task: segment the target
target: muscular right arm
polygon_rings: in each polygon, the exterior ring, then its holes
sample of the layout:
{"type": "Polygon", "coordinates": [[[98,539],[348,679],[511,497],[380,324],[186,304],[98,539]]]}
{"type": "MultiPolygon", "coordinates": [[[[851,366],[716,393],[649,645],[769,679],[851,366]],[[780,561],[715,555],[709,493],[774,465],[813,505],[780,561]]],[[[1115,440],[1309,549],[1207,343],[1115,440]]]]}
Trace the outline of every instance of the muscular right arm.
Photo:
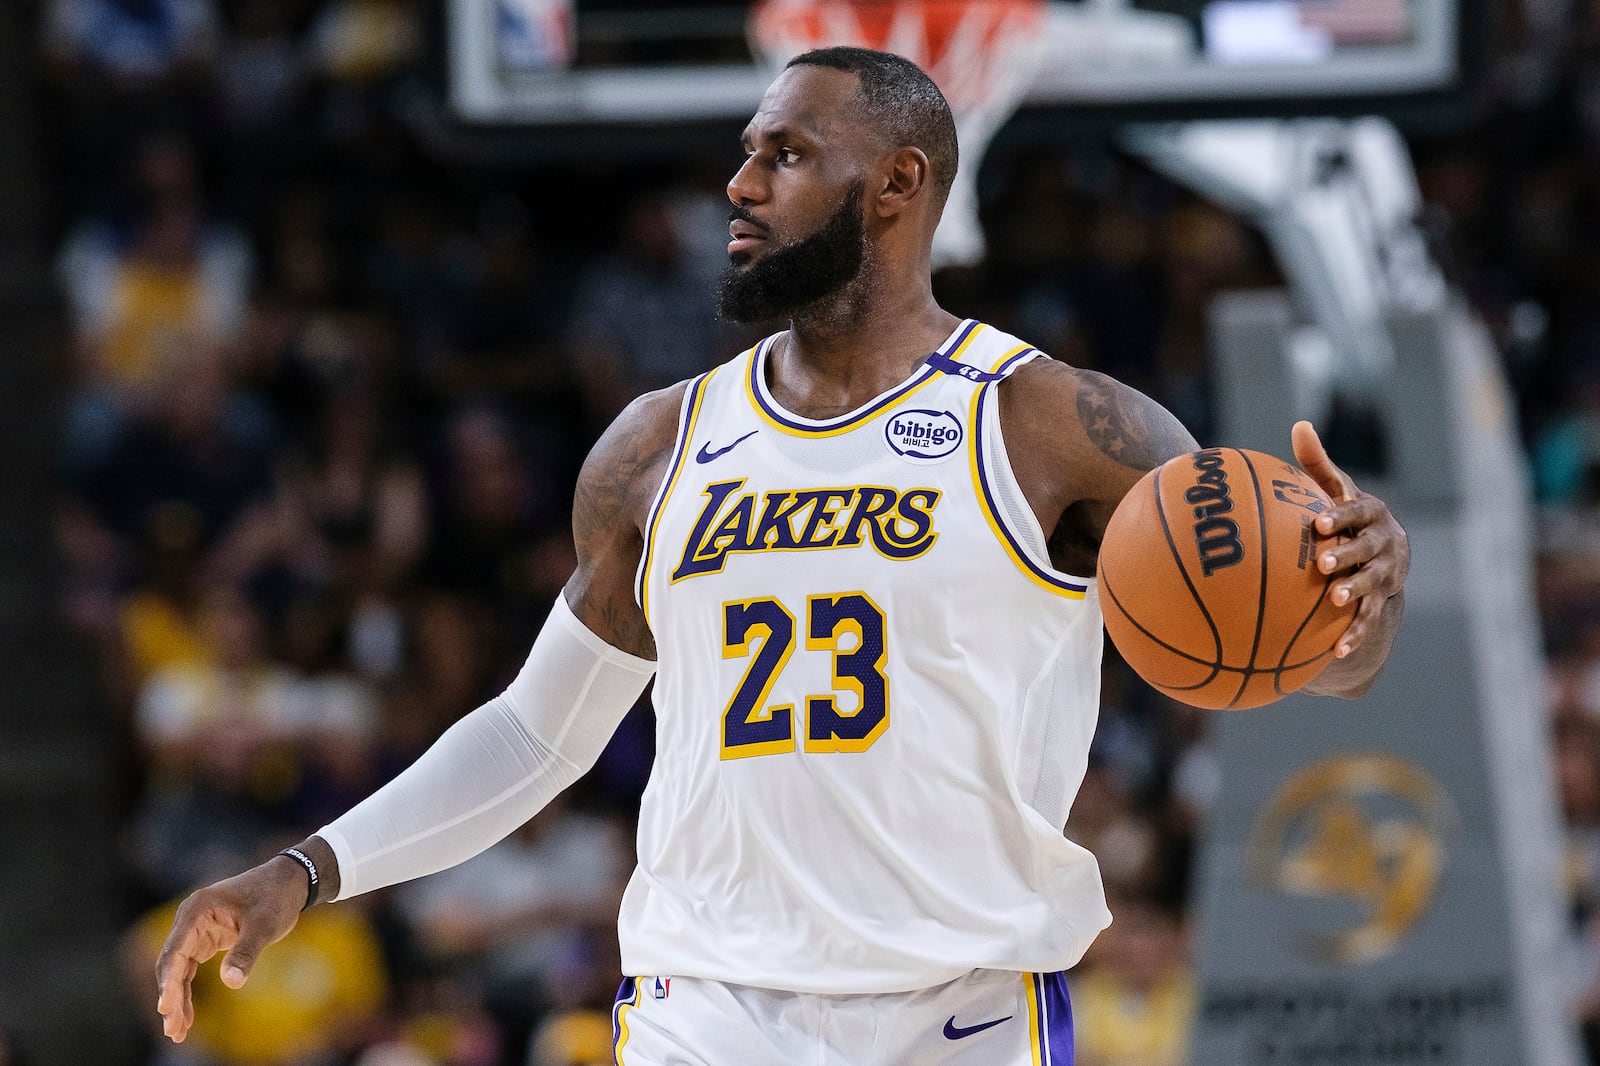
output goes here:
{"type": "Polygon", "coordinates": [[[669,464],[686,385],[682,384],[635,399],[604,434],[585,461],[574,496],[573,529],[579,563],[565,588],[565,597],[575,616],[610,645],[645,659],[656,658],[655,642],[634,595],[634,581],[641,556],[648,511],[669,464]]]}
{"type": "MultiPolygon", "coordinates": [[[[484,850],[533,815],[591,765],[654,671],[655,647],[632,590],[649,507],[669,459],[684,385],[635,400],[594,447],[579,477],[573,523],[579,564],[516,680],[505,692],[454,724],[424,755],[373,796],[299,846],[319,865],[322,900],[342,898],[452,866],[484,850]]],[[[166,1035],[181,1042],[194,1021],[190,984],[199,964],[224,950],[223,982],[241,986],[260,951],[290,932],[306,897],[305,872],[289,859],[276,858],[234,877],[200,890],[183,902],[157,963],[158,1005],[166,1035]]]]}

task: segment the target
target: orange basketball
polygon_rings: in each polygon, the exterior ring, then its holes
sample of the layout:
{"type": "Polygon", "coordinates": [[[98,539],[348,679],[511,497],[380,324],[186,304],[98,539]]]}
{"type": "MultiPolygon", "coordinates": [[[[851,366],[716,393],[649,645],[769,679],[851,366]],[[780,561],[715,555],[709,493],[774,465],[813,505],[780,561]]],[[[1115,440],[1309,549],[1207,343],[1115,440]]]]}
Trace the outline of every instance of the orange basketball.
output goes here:
{"type": "Polygon", "coordinates": [[[1177,700],[1202,708],[1237,709],[1268,704],[1305,685],[1323,669],[1354,613],[1355,601],[1336,607],[1331,600],[1332,580],[1317,568],[1318,552],[1344,538],[1322,536],[1313,529],[1313,519],[1332,505],[1328,495],[1299,467],[1261,452],[1214,447],[1174,458],[1146,474],[1119,504],[1108,525],[1099,554],[1098,573],[1106,630],[1125,660],[1145,681],[1177,700]]]}

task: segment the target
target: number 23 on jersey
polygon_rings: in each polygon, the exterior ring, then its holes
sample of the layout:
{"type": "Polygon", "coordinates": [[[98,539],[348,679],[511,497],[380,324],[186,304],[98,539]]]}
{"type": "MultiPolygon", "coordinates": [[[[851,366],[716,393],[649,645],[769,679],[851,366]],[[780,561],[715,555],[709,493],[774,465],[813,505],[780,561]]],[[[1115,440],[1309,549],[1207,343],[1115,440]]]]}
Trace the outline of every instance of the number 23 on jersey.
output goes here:
{"type": "MultiPolygon", "coordinates": [[[[884,612],[865,592],[812,595],[806,600],[804,650],[832,653],[833,693],[805,697],[804,747],[807,752],[857,752],[869,749],[889,724],[884,612]],[[854,694],[854,709],[840,709],[839,693],[854,694]]],[[[796,618],[789,608],[774,598],[762,598],[723,603],[723,657],[751,659],[723,714],[721,757],[725,760],[795,751],[796,724],[793,704],[769,704],[775,684],[795,651],[796,618]]]]}

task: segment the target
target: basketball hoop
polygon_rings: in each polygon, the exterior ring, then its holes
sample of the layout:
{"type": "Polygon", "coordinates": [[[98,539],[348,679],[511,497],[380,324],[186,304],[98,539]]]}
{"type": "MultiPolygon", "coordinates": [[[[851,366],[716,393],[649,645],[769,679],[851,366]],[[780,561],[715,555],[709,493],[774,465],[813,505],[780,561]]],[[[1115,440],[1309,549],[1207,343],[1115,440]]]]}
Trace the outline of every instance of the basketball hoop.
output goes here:
{"type": "Polygon", "coordinates": [[[933,267],[968,265],[981,260],[985,247],[977,212],[976,175],[987,144],[1016,107],[1036,75],[1043,52],[1046,0],[761,0],[753,9],[747,27],[753,51],[774,77],[792,57],[810,49],[838,45],[857,45],[895,53],[912,60],[930,76],[949,101],[954,115],[962,161],[933,244],[933,267]]]}

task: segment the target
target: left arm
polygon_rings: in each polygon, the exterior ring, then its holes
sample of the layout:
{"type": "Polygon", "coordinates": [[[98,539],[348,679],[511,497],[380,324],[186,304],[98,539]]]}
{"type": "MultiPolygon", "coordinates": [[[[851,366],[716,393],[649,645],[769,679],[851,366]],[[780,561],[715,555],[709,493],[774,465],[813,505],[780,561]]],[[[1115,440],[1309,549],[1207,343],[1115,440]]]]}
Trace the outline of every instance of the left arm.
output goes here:
{"type": "Polygon", "coordinates": [[[1198,450],[1199,445],[1179,420],[1153,399],[1101,373],[1072,367],[1050,359],[1038,359],[1021,367],[998,388],[1002,429],[1014,474],[1047,536],[1052,564],[1067,574],[1094,575],[1100,542],[1116,506],[1145,473],[1173,457],[1198,450]]]}
{"type": "Polygon", "coordinates": [[[1327,548],[1317,561],[1323,574],[1340,575],[1330,595],[1336,605],[1357,601],[1356,614],[1335,649],[1335,658],[1306,688],[1307,692],[1353,698],[1365,694],[1372,686],[1391,649],[1404,611],[1404,586],[1410,559],[1407,535],[1382,500],[1358,489],[1350,477],[1331,461],[1310,422],[1300,421],[1291,430],[1296,460],[1333,499],[1335,507],[1316,518],[1317,531],[1326,536],[1342,531],[1348,536],[1341,544],[1327,548]]]}
{"type": "MultiPolygon", "coordinates": [[[[1014,472],[1048,537],[1052,562],[1067,573],[1094,574],[1101,538],[1116,506],[1143,474],[1173,457],[1200,447],[1176,418],[1153,399],[1106,376],[1050,360],[1038,360],[1023,367],[1000,386],[1001,419],[1014,472]]],[[[1317,518],[1317,528],[1324,536],[1343,531],[1346,541],[1325,551],[1317,563],[1323,573],[1341,575],[1331,594],[1338,605],[1357,600],[1357,609],[1328,666],[1305,689],[1317,694],[1356,698],[1370,689],[1389,653],[1404,610],[1403,586],[1410,563],[1406,534],[1382,500],[1362,491],[1330,460],[1311,424],[1299,421],[1291,432],[1296,460],[1333,499],[1335,507],[1317,518]]]]}

